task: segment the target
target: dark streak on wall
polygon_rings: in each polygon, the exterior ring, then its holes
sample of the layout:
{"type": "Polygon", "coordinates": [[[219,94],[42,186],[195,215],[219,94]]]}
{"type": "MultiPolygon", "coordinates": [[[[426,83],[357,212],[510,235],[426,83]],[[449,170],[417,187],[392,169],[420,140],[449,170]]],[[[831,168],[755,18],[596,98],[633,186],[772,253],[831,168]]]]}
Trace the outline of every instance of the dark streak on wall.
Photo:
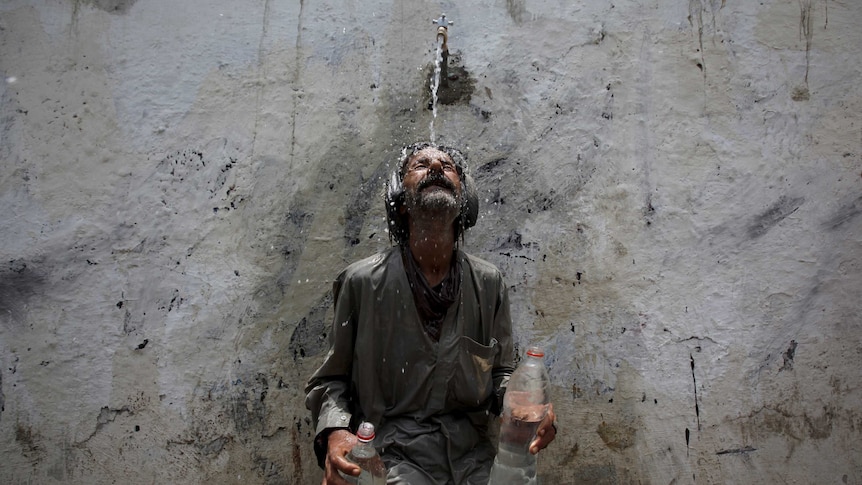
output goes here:
{"type": "Polygon", "coordinates": [[[716,451],[716,455],[725,455],[730,454],[732,455],[745,454],[758,450],[750,446],[745,446],[747,447],[732,449],[721,450],[717,452],[716,451]]]}
{"type": "Polygon", "coordinates": [[[366,217],[373,204],[379,204],[381,199],[377,196],[380,192],[384,177],[389,170],[389,163],[383,161],[376,168],[373,174],[359,185],[345,209],[346,220],[344,231],[344,237],[348,246],[356,246],[360,242],[359,235],[365,225],[366,217]]]}
{"type": "Polygon", "coordinates": [[[790,198],[783,196],[768,209],[757,216],[747,228],[747,233],[750,239],[755,239],[764,235],[776,225],[793,213],[804,203],[805,199],[801,197],[790,198]]]}
{"type": "MultiPolygon", "coordinates": [[[[699,412],[699,406],[697,389],[697,385],[695,373],[695,362],[691,353],[690,355],[690,363],[693,382],[694,393],[695,407],[696,418],[698,431],[701,431],[701,426],[699,412]]],[[[686,429],[686,440],[688,445],[688,429],[686,429]]]]}
{"type": "Polygon", "coordinates": [[[292,447],[291,459],[294,466],[295,479],[296,479],[295,483],[303,483],[302,467],[301,446],[300,447],[302,441],[299,435],[299,427],[300,423],[298,422],[296,427],[291,429],[292,447]]]}
{"type": "Polygon", "coordinates": [[[845,205],[838,209],[832,217],[824,224],[828,229],[833,230],[838,228],[860,215],[862,212],[862,195],[852,202],[845,205]]]}
{"type": "Polygon", "coordinates": [[[22,448],[23,455],[34,462],[40,462],[45,449],[41,446],[41,435],[27,423],[16,422],[15,431],[15,440],[22,448]]]}
{"type": "Polygon", "coordinates": [[[84,0],[105,12],[112,14],[123,14],[127,13],[137,0],[84,0]]]}
{"type": "Polygon", "coordinates": [[[303,207],[295,207],[288,211],[285,218],[285,222],[284,233],[294,235],[290,238],[287,238],[285,243],[282,247],[281,252],[285,260],[284,265],[277,279],[277,284],[283,296],[290,283],[293,275],[298,265],[305,243],[307,231],[302,231],[313,223],[314,214],[306,211],[303,207]]]}
{"type": "Polygon", "coordinates": [[[328,291],[325,295],[318,300],[306,316],[302,318],[295,328],[291,336],[288,348],[295,362],[302,358],[315,356],[327,349],[327,335],[328,323],[326,319],[327,311],[332,305],[332,292],[328,291]]]}
{"type": "Polygon", "coordinates": [[[0,318],[0,323],[6,321],[9,325],[16,323],[20,324],[24,322],[28,300],[39,293],[39,288],[44,284],[44,278],[39,274],[33,271],[33,266],[22,260],[9,260],[0,271],[0,315],[8,315],[10,318],[0,318]]]}
{"type": "Polygon", "coordinates": [[[788,348],[783,354],[783,365],[779,368],[779,372],[785,370],[793,370],[793,365],[797,343],[795,340],[791,340],[788,348]]]}

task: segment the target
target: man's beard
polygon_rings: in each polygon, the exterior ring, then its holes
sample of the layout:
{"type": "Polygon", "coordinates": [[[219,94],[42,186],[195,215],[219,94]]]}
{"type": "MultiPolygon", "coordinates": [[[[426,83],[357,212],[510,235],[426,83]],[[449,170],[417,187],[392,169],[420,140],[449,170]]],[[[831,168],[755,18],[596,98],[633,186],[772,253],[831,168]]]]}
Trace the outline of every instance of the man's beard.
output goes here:
{"type": "Polygon", "coordinates": [[[461,204],[461,200],[460,196],[455,194],[455,186],[445,177],[432,175],[422,180],[418,185],[415,191],[411,190],[406,191],[405,200],[408,210],[426,211],[430,213],[449,213],[456,215],[460,210],[461,204]],[[435,185],[442,188],[433,190],[424,190],[431,185],[435,185]]]}

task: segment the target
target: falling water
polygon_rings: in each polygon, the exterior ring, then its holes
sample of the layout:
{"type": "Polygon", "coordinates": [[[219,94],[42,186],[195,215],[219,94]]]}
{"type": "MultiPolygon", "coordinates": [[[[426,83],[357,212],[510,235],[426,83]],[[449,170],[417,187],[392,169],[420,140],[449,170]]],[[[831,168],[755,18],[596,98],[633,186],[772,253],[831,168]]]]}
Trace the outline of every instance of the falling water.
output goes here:
{"type": "Polygon", "coordinates": [[[430,122],[430,139],[431,143],[435,143],[435,135],[434,122],[437,116],[437,112],[438,90],[440,83],[442,56],[442,41],[440,41],[436,47],[434,75],[431,83],[432,105],[432,118],[430,122]]]}

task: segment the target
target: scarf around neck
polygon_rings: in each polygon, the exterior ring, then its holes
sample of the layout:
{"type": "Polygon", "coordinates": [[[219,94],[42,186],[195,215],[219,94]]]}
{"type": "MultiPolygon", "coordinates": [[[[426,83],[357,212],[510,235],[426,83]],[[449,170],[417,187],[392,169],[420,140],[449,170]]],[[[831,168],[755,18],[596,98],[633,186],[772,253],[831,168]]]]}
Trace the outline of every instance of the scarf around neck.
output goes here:
{"type": "Polygon", "coordinates": [[[460,292],[460,265],[457,253],[453,254],[452,263],[446,276],[440,284],[432,288],[419,267],[408,245],[403,245],[402,250],[402,258],[415,303],[425,331],[435,341],[439,341],[443,321],[449,308],[456,300],[460,292]]]}

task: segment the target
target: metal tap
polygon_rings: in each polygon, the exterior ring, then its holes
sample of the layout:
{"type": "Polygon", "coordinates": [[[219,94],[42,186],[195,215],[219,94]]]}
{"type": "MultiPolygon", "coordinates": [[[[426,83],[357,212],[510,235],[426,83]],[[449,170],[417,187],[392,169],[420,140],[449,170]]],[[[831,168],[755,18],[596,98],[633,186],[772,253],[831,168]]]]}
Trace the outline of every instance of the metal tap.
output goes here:
{"type": "Polygon", "coordinates": [[[446,14],[442,12],[440,18],[431,21],[438,26],[437,31],[437,41],[439,42],[442,40],[441,50],[448,53],[448,27],[454,23],[446,18],[446,14]]]}

